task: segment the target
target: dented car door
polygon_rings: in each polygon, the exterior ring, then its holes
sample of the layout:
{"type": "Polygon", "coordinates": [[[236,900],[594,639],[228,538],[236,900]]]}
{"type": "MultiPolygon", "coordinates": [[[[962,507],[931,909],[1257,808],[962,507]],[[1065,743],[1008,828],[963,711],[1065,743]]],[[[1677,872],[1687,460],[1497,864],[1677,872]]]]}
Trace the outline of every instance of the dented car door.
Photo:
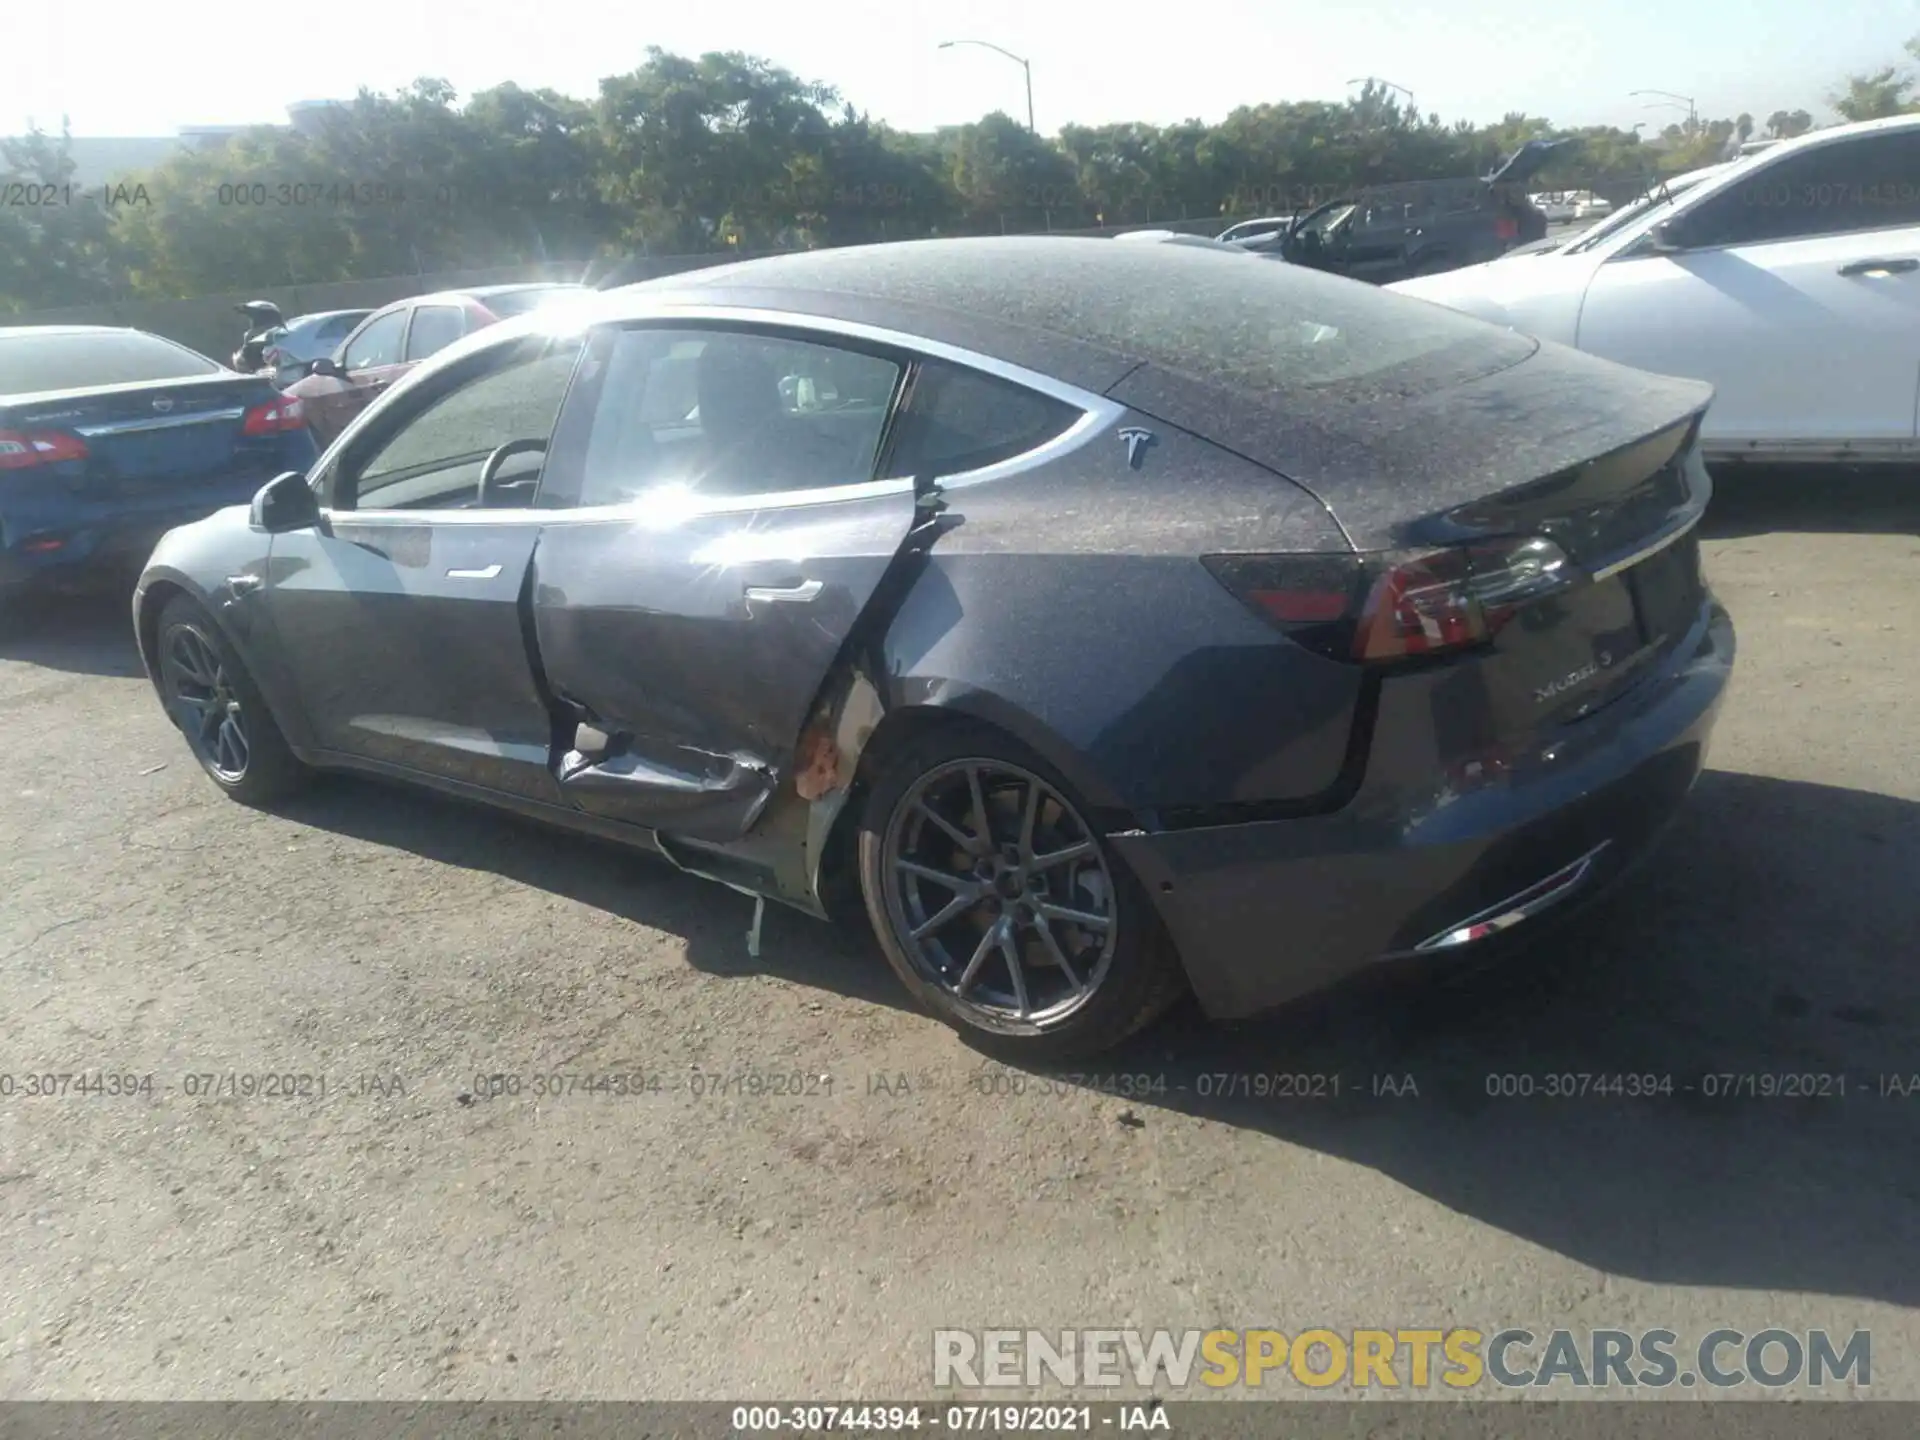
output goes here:
{"type": "Polygon", "coordinates": [[[797,737],[815,697],[915,520],[912,481],[874,479],[907,367],[904,359],[835,338],[683,324],[612,329],[594,336],[557,438],[541,502],[560,511],[543,531],[532,565],[533,629],[547,687],[575,723],[572,748],[556,764],[563,795],[589,813],[692,839],[726,843],[748,832],[791,769],[797,737]]]}

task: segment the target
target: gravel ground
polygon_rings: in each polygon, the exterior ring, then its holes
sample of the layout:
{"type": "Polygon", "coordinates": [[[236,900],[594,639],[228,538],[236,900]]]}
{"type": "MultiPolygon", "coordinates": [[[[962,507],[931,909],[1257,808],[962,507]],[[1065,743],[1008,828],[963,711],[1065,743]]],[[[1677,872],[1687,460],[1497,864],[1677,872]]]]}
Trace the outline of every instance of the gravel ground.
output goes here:
{"type": "Polygon", "coordinates": [[[335,781],[273,817],[227,804],[199,774],[139,674],[120,602],[16,609],[0,635],[0,1073],[151,1072],[154,1093],[0,1099],[0,1398],[702,1398],[929,1395],[935,1327],[1521,1326],[1872,1330],[1874,1395],[1920,1398],[1920,1098],[1881,1098],[1882,1076],[1920,1073],[1920,664],[1920,490],[1913,479],[1796,474],[1726,479],[1710,520],[1709,573],[1740,627],[1741,659],[1708,771],[1659,855],[1580,930],[1494,974],[1223,1030],[1179,1012],[1101,1069],[1165,1082],[1137,1098],[995,1070],[913,1011],[862,937],[770,909],[761,960],[746,955],[747,900],[643,858],[390,788],[335,781]],[[1844,1074],[1846,1099],[1496,1100],[1490,1073],[1844,1074]],[[1280,1071],[1340,1074],[1340,1101],[1221,1097],[1204,1075],[1280,1071]],[[194,1096],[195,1076],[321,1076],[325,1097],[194,1096]],[[659,1092],[534,1096],[534,1074],[653,1073],[659,1092]],[[693,1074],[803,1076],[799,1094],[694,1091],[693,1074]],[[475,1075],[517,1076],[522,1092],[488,1099],[475,1075]],[[1378,1074],[1412,1077],[1419,1095],[1373,1095],[1378,1074]]]}

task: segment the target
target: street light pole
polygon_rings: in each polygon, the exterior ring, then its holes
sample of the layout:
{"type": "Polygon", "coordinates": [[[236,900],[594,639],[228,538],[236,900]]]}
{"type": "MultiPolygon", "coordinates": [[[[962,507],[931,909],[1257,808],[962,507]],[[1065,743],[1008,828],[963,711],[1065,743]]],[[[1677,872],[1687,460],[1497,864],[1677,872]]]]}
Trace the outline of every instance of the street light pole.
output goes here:
{"type": "Polygon", "coordinates": [[[1671,102],[1685,105],[1689,114],[1688,129],[1690,133],[1697,132],[1698,126],[1696,105],[1693,98],[1673,92],[1651,89],[1641,89],[1629,93],[1635,97],[1647,95],[1659,96],[1671,102]]]}
{"type": "Polygon", "coordinates": [[[973,45],[992,50],[1021,65],[1024,75],[1029,128],[1030,132],[1038,133],[1035,127],[1030,62],[994,43],[978,40],[941,41],[937,48],[944,49],[962,45],[973,45]]]}

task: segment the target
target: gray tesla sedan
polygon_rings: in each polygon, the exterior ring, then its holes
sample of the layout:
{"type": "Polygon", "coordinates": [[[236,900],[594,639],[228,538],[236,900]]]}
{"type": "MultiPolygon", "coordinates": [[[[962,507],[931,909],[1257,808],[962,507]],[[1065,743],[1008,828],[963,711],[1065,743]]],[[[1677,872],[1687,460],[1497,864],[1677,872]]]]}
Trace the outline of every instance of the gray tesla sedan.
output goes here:
{"type": "Polygon", "coordinates": [[[1033,237],[877,245],[753,261],[598,294],[468,336],[406,377],[353,422],[312,468],[161,541],[133,597],[139,643],[160,698],[215,784],[245,803],[270,803],[317,769],[396,777],[649,849],[684,870],[823,916],[856,896],[912,995],[985,1048],[1037,1060],[1101,1050],[1147,1023],[1189,986],[1212,1016],[1243,1017],[1401,958],[1484,955],[1578,905],[1646,850],[1695,781],[1734,657],[1733,629],[1704,584],[1695,532],[1710,486],[1694,443],[1709,389],[1628,370],[1349,280],[1203,247],[1033,237]]]}

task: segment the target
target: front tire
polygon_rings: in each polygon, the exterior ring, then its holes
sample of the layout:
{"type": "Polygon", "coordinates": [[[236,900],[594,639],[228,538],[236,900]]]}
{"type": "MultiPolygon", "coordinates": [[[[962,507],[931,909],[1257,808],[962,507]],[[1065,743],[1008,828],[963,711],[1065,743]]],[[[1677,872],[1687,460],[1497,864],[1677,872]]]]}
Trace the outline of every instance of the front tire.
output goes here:
{"type": "Polygon", "coordinates": [[[164,606],[157,627],[157,667],[163,704],[205,772],[231,799],[253,806],[267,806],[296,792],[308,778],[306,768],[294,757],[253,679],[205,608],[189,596],[177,595],[164,606]]]}
{"type": "Polygon", "coordinates": [[[868,915],[887,960],[917,1001],[978,1048],[1021,1063],[1052,1063],[1108,1050],[1159,1016],[1181,995],[1185,977],[1147,895],[1087,820],[1089,809],[1045,762],[999,732],[968,722],[940,726],[888,757],[867,796],[859,831],[859,873],[868,915]]]}

